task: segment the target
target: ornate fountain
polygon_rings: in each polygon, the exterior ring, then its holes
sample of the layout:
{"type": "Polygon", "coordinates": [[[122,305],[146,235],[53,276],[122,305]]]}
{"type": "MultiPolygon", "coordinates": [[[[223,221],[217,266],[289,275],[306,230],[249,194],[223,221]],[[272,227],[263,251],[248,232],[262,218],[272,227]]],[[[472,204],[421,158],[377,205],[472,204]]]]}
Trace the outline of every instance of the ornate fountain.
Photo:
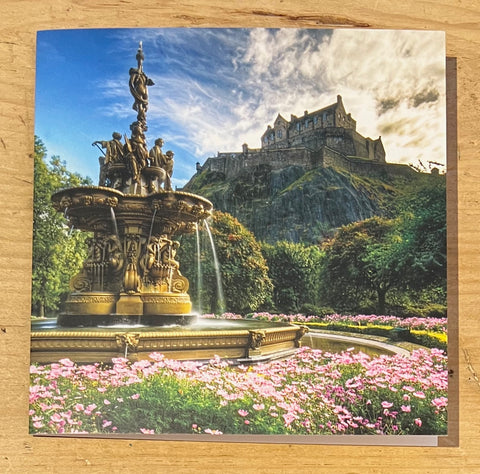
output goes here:
{"type": "Polygon", "coordinates": [[[231,358],[273,357],[297,347],[305,330],[291,325],[270,325],[256,322],[230,321],[226,325],[213,321],[196,322],[188,292],[189,282],[181,273],[176,255],[179,244],[177,236],[195,231],[196,226],[211,215],[213,206],[207,199],[189,193],[172,190],[173,151],[162,152],[163,140],[159,137],[148,151],[145,134],[147,130],[148,87],[155,84],[143,71],[144,55],[141,42],[136,57],[138,66],[129,70],[129,88],[134,99],[133,108],[137,113],[136,120],[130,126],[130,137],[114,132],[111,140],[93,142],[102,152],[98,186],[85,186],[65,189],[51,196],[56,211],[63,213],[72,227],[89,233],[87,257],[80,272],[72,278],[65,310],[54,324],[35,323],[32,332],[32,360],[46,362],[65,357],[81,362],[106,361],[120,354],[134,359],[145,358],[153,351],[160,351],[178,359],[203,359],[218,355],[231,358]]]}

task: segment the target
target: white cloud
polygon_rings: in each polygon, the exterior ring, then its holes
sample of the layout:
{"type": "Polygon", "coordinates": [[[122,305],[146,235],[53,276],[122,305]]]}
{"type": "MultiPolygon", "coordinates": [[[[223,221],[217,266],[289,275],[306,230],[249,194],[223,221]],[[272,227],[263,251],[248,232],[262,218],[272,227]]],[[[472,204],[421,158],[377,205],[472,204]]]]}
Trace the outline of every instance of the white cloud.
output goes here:
{"type": "MultiPolygon", "coordinates": [[[[306,110],[312,111],[335,102],[337,94],[341,94],[346,108],[357,122],[358,132],[373,138],[382,135],[388,161],[412,163],[419,159],[445,162],[445,99],[443,34],[437,32],[354,30],[303,30],[299,29],[203,30],[151,30],[148,40],[153,42],[160,52],[145,59],[145,71],[157,82],[150,90],[149,126],[151,131],[173,138],[200,161],[220,151],[237,151],[245,141],[251,147],[259,147],[261,136],[267,125],[272,123],[279,112],[288,120],[291,114],[300,115],[306,110]]],[[[130,109],[125,106],[125,94],[129,93],[123,81],[109,83],[111,99],[116,101],[111,110],[123,117],[130,109]]]]}

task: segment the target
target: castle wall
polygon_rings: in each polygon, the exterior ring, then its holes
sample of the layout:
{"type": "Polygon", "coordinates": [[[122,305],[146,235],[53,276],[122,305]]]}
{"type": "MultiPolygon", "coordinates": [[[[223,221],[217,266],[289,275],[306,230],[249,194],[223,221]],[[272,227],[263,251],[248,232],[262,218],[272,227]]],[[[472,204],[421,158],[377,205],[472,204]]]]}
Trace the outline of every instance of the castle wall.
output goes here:
{"type": "Polygon", "coordinates": [[[407,165],[382,162],[356,158],[356,157],[345,156],[335,150],[325,147],[322,151],[322,158],[323,166],[339,167],[353,173],[367,175],[376,175],[380,174],[384,175],[409,177],[417,173],[407,165]]]}
{"type": "MultiPolygon", "coordinates": [[[[246,169],[252,169],[260,165],[267,165],[273,170],[283,169],[292,165],[301,166],[307,170],[320,166],[329,167],[339,167],[353,173],[371,175],[386,174],[396,176],[410,176],[416,172],[406,165],[388,163],[355,156],[347,156],[343,153],[324,145],[320,150],[316,151],[306,148],[248,150],[248,153],[219,153],[217,157],[208,158],[202,168],[223,173],[226,179],[233,179],[246,169]]],[[[332,135],[332,139],[339,138],[332,135]]]]}
{"type": "Polygon", "coordinates": [[[246,167],[253,167],[260,164],[268,164],[273,170],[286,168],[287,166],[294,165],[298,165],[308,169],[312,168],[317,161],[315,156],[318,155],[307,149],[303,148],[292,148],[288,149],[283,149],[263,150],[255,152],[249,152],[244,161],[246,167]]]}

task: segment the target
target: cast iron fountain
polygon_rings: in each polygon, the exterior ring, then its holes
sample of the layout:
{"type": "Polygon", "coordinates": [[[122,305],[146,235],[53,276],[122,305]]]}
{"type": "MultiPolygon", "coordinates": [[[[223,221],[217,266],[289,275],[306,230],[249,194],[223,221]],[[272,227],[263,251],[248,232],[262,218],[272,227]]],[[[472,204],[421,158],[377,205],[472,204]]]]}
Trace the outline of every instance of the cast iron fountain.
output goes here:
{"type": "Polygon", "coordinates": [[[74,228],[91,233],[88,243],[88,255],[81,270],[72,280],[65,311],[51,328],[41,322],[32,325],[32,361],[49,362],[66,356],[77,362],[109,361],[114,356],[127,356],[132,359],[147,358],[149,353],[156,351],[177,359],[207,359],[216,355],[233,359],[265,359],[282,356],[299,346],[305,329],[297,326],[245,321],[196,320],[188,292],[189,282],[181,273],[176,254],[179,244],[175,237],[192,232],[211,215],[213,207],[210,201],[194,194],[172,190],[173,152],[162,152],[163,140],[159,137],[148,151],[145,134],[147,130],[148,88],[154,82],[143,71],[144,55],[141,42],[136,57],[138,67],[130,69],[129,87],[134,99],[133,109],[137,112],[137,118],[130,126],[130,138],[115,131],[111,140],[93,142],[105,153],[100,159],[99,185],[65,189],[51,196],[56,211],[63,213],[74,228]]]}

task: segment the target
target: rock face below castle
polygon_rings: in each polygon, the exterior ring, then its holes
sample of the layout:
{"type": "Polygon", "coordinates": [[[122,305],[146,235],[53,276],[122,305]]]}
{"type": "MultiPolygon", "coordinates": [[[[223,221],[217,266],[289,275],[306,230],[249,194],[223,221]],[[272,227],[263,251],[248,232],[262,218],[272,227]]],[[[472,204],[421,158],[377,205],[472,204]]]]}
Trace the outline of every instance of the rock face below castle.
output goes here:
{"type": "Polygon", "coordinates": [[[393,179],[406,177],[410,178],[417,173],[407,165],[393,164],[385,162],[385,152],[381,139],[365,138],[356,131],[356,122],[345,110],[340,95],[336,103],[311,113],[306,112],[301,118],[292,115],[289,122],[278,114],[273,126],[268,126],[261,138],[262,148],[250,149],[245,143],[241,152],[223,152],[207,159],[203,166],[197,165],[197,172],[183,189],[205,196],[213,202],[215,209],[230,213],[255,234],[257,239],[272,242],[280,240],[315,243],[330,235],[336,228],[349,223],[382,214],[384,202],[394,198],[395,191],[391,185],[393,179]]]}

